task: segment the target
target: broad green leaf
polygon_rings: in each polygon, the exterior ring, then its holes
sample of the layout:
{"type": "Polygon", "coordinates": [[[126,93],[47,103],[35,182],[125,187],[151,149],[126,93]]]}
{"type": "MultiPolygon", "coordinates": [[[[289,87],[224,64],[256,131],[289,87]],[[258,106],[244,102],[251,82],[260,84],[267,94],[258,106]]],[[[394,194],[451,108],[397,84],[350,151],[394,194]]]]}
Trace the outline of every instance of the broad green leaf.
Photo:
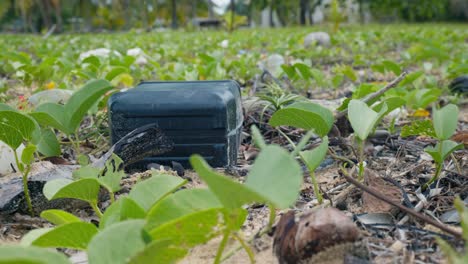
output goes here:
{"type": "Polygon", "coordinates": [[[25,164],[26,165],[32,164],[34,160],[34,154],[36,150],[37,149],[35,145],[31,144],[29,144],[23,149],[21,157],[21,162],[25,164]]]}
{"type": "Polygon", "coordinates": [[[44,234],[52,230],[54,228],[52,227],[48,228],[40,228],[34,229],[30,231],[21,238],[21,240],[20,244],[23,246],[32,246],[32,243],[38,238],[44,234]]]}
{"type": "Polygon", "coordinates": [[[40,217],[45,219],[55,225],[61,225],[70,223],[75,222],[81,222],[81,219],[72,214],[62,210],[54,209],[49,209],[51,210],[46,210],[42,212],[41,211],[40,217]]]}
{"type": "Polygon", "coordinates": [[[302,159],[310,171],[315,171],[315,170],[320,164],[326,155],[328,148],[328,146],[329,142],[328,137],[324,137],[321,144],[317,147],[312,150],[309,150],[300,152],[300,155],[302,159]]]}
{"type": "Polygon", "coordinates": [[[94,66],[95,68],[99,68],[101,64],[99,57],[92,55],[93,56],[89,56],[82,60],[81,64],[90,64],[94,66]]]}
{"type": "Polygon", "coordinates": [[[83,166],[72,172],[73,178],[76,179],[80,179],[91,178],[98,179],[99,176],[101,172],[101,169],[99,168],[93,167],[92,164],[88,164],[90,165],[83,166]]]}
{"type": "Polygon", "coordinates": [[[63,106],[51,103],[47,103],[40,105],[36,108],[35,112],[28,114],[35,119],[41,126],[46,127],[51,127],[57,129],[66,134],[69,135],[74,133],[74,131],[70,131],[65,124],[67,118],[66,115],[65,110],[63,106]]]}
{"type": "Polygon", "coordinates": [[[151,178],[138,183],[133,187],[129,194],[129,198],[133,199],[136,203],[140,205],[147,212],[154,204],[167,195],[173,192],[179,188],[186,183],[186,181],[176,176],[165,174],[154,174],[151,178]]]}
{"type": "Polygon", "coordinates": [[[44,195],[50,200],[61,198],[72,198],[81,200],[86,201],[95,205],[97,202],[100,186],[99,182],[95,179],[82,179],[75,181],[70,180],[66,179],[56,179],[46,183],[43,190],[44,195]]]}
{"type": "Polygon", "coordinates": [[[5,124],[0,123],[0,141],[2,141],[6,144],[11,148],[15,150],[20,146],[23,141],[23,138],[20,131],[13,127],[5,124]]]}
{"type": "Polygon", "coordinates": [[[269,121],[270,125],[275,126],[280,126],[287,125],[308,130],[314,129],[315,133],[322,137],[328,134],[333,124],[334,120],[332,112],[328,109],[320,105],[309,102],[297,102],[283,108],[275,112],[269,121]]]}
{"type": "Polygon", "coordinates": [[[394,73],[396,75],[400,75],[401,73],[401,67],[393,61],[386,60],[382,62],[382,64],[385,68],[385,69],[390,71],[394,73]]]}
{"type": "Polygon", "coordinates": [[[359,139],[363,140],[367,139],[368,135],[372,131],[380,117],[386,112],[387,108],[385,104],[380,113],[378,113],[373,110],[365,103],[359,100],[351,100],[348,106],[348,117],[352,127],[356,134],[359,139]]]}
{"type": "Polygon", "coordinates": [[[28,247],[16,245],[4,245],[0,247],[0,263],[5,264],[72,264],[64,254],[53,251],[46,249],[35,247],[28,247]]]}
{"type": "Polygon", "coordinates": [[[99,182],[107,189],[112,192],[116,192],[120,190],[121,186],[120,185],[121,179],[126,175],[123,169],[122,165],[123,161],[116,154],[112,154],[111,158],[106,161],[105,167],[103,171],[103,175],[98,178],[99,182]]]}
{"type": "Polygon", "coordinates": [[[105,80],[97,79],[99,80],[92,80],[87,83],[80,89],[72,95],[65,106],[65,110],[69,118],[66,127],[71,131],[76,131],[83,118],[91,107],[98,101],[100,97],[113,88],[111,84],[105,80]]]}
{"type": "Polygon", "coordinates": [[[116,223],[124,221],[130,219],[144,219],[146,215],[144,209],[131,199],[127,197],[122,197],[108,207],[100,221],[100,229],[106,228],[116,223]]]}
{"type": "Polygon", "coordinates": [[[124,73],[128,73],[128,68],[120,66],[115,66],[106,74],[105,79],[110,82],[116,77],[121,74],[124,73]]]}
{"type": "Polygon", "coordinates": [[[32,245],[43,247],[64,248],[77,249],[81,250],[85,250],[91,240],[98,232],[98,230],[94,224],[82,222],[72,222],[58,226],[43,234],[33,241],[32,245]]]}
{"type": "Polygon", "coordinates": [[[143,227],[145,223],[143,220],[129,220],[115,224],[98,233],[90,242],[88,248],[88,258],[89,264],[101,264],[105,263],[120,264],[126,264],[130,258],[139,252],[143,251],[146,245],[143,227]]]}
{"type": "Polygon", "coordinates": [[[185,189],[170,195],[164,198],[150,209],[146,218],[147,222],[146,228],[150,230],[164,223],[195,212],[212,208],[221,208],[222,205],[213,193],[208,189],[185,189]]]}
{"type": "Polygon", "coordinates": [[[444,140],[450,138],[456,130],[458,121],[458,115],[459,111],[457,106],[453,104],[450,104],[440,109],[433,109],[433,123],[436,134],[439,139],[444,140]]]}
{"type": "Polygon", "coordinates": [[[422,76],[425,73],[422,71],[418,71],[410,73],[400,82],[399,86],[404,86],[410,84],[411,84],[422,76]]]}
{"type": "Polygon", "coordinates": [[[169,239],[173,245],[188,248],[204,243],[217,236],[222,232],[220,220],[222,219],[222,211],[219,209],[208,209],[210,210],[199,211],[176,219],[159,226],[156,228],[149,231],[151,237],[155,240],[162,240],[169,239]]]}
{"type": "Polygon", "coordinates": [[[287,151],[280,147],[275,145],[271,145],[266,147],[260,152],[253,165],[247,177],[245,185],[266,199],[270,203],[274,204],[278,208],[284,209],[292,205],[296,200],[299,194],[303,178],[302,173],[302,169],[295,159],[287,151]]]}
{"type": "Polygon", "coordinates": [[[39,152],[46,157],[49,157],[60,156],[61,152],[60,143],[59,143],[55,134],[52,129],[42,129],[41,132],[41,137],[37,147],[38,152],[39,152]]]}
{"type": "Polygon", "coordinates": [[[152,242],[144,248],[144,250],[138,253],[131,258],[128,263],[131,264],[137,264],[160,263],[168,264],[175,263],[181,259],[188,253],[188,249],[184,249],[179,247],[173,247],[171,240],[158,240],[152,242]]]}
{"type": "Polygon", "coordinates": [[[352,81],[355,82],[358,80],[358,75],[357,77],[356,73],[351,66],[344,66],[343,68],[342,66],[341,72],[348,78],[352,81]]]}
{"type": "Polygon", "coordinates": [[[459,144],[453,141],[449,140],[445,140],[440,142],[439,142],[433,147],[426,147],[425,150],[427,153],[431,155],[434,160],[438,163],[442,163],[452,152],[459,149],[463,149],[463,144],[459,144]]]}
{"type": "Polygon", "coordinates": [[[383,113],[384,116],[396,109],[402,107],[406,102],[405,100],[400,98],[401,97],[389,97],[391,98],[387,98],[383,101],[374,106],[372,109],[377,112],[380,112],[384,106],[385,105],[387,106],[387,110],[383,113]]]}
{"type": "Polygon", "coordinates": [[[18,144],[18,135],[12,135],[7,133],[13,133],[18,134],[13,129],[17,130],[21,134],[22,140],[29,141],[33,141],[35,134],[40,133],[38,124],[31,118],[25,115],[15,111],[0,111],[0,140],[5,142],[7,144],[12,148],[16,150],[21,143],[20,141],[18,144]]]}
{"type": "Polygon", "coordinates": [[[246,204],[254,202],[264,202],[266,201],[264,197],[242,184],[233,180],[226,176],[219,174],[212,170],[212,169],[201,156],[195,154],[190,157],[190,163],[201,179],[206,182],[211,191],[215,194],[219,201],[229,210],[237,209],[246,204]]]}

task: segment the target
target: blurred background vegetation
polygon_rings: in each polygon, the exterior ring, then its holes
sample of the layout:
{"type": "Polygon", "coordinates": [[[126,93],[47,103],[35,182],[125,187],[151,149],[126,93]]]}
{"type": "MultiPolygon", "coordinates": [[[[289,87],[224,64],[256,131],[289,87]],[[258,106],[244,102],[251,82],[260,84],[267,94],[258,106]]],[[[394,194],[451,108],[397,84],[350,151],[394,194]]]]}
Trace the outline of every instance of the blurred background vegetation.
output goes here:
{"type": "Polygon", "coordinates": [[[39,33],[48,31],[57,33],[66,32],[91,32],[114,31],[137,29],[152,30],[170,28],[182,28],[191,29],[203,26],[222,26],[231,30],[239,26],[251,27],[260,26],[270,27],[277,26],[309,25],[330,21],[335,23],[339,22],[358,23],[429,22],[468,22],[468,0],[307,0],[149,0],[0,0],[0,30],[4,32],[20,32],[39,33]]]}

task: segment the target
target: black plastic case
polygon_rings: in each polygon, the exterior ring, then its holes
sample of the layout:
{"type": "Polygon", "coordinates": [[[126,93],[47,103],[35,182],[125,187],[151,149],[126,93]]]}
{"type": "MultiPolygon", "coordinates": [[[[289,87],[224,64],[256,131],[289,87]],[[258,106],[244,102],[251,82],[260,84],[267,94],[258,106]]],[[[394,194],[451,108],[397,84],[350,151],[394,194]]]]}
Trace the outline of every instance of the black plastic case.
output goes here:
{"type": "Polygon", "coordinates": [[[141,126],[152,123],[156,123],[169,139],[174,142],[174,150],[159,156],[146,158],[142,161],[131,166],[131,168],[145,169],[148,163],[168,164],[172,161],[176,161],[187,167],[189,164],[188,160],[191,155],[196,153],[202,155],[212,167],[230,166],[236,163],[243,120],[240,90],[239,85],[234,81],[220,81],[166,82],[143,82],[133,89],[115,94],[108,100],[109,119],[111,131],[111,139],[113,144],[128,133],[141,126]]]}

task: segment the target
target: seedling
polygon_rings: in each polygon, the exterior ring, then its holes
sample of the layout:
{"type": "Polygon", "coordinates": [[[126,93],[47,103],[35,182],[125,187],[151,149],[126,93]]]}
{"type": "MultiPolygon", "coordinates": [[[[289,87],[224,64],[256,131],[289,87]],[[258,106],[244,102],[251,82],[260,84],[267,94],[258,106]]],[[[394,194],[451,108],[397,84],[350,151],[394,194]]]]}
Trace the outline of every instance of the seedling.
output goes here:
{"type": "Polygon", "coordinates": [[[438,179],[442,170],[444,163],[445,159],[452,153],[456,150],[463,148],[463,144],[458,144],[455,142],[448,139],[452,136],[456,129],[458,120],[458,115],[459,111],[457,105],[450,104],[438,110],[433,107],[433,124],[436,137],[440,141],[433,147],[428,147],[424,149],[433,159],[436,164],[436,170],[434,176],[423,186],[423,190],[430,186],[434,181],[438,179]]]}
{"type": "Polygon", "coordinates": [[[380,111],[378,113],[372,109],[365,103],[359,100],[350,100],[348,107],[348,117],[352,127],[354,129],[357,143],[358,144],[359,174],[359,180],[363,180],[364,164],[364,149],[365,141],[369,135],[373,130],[377,124],[380,119],[384,116],[388,109],[386,104],[383,104],[380,111]]]}
{"type": "MultiPolygon", "coordinates": [[[[288,152],[278,146],[272,145],[266,145],[262,150],[256,160],[244,184],[239,183],[215,172],[208,165],[200,156],[196,155],[191,157],[191,163],[194,168],[202,179],[206,182],[210,189],[224,207],[224,219],[228,224],[223,232],[223,238],[214,262],[218,264],[221,259],[222,253],[231,234],[236,238],[242,240],[235,232],[240,228],[245,219],[244,210],[240,208],[246,204],[255,202],[264,203],[268,205],[270,209],[270,218],[268,229],[271,229],[273,223],[275,218],[275,212],[276,208],[284,209],[292,205],[296,200],[299,193],[302,181],[302,172],[300,166],[288,152]]],[[[250,250],[246,247],[243,248],[251,255],[250,250]]],[[[246,245],[242,241],[241,245],[246,245]]]]}
{"type": "Polygon", "coordinates": [[[91,107],[97,103],[101,96],[113,88],[112,84],[105,80],[92,80],[87,83],[78,91],[73,94],[65,105],[62,105],[54,103],[47,103],[39,105],[34,112],[29,114],[42,126],[55,128],[67,135],[75,147],[75,152],[79,155],[80,149],[78,131],[81,122],[91,107]],[[74,135],[75,140],[72,139],[72,135],[74,135]]]}
{"type": "Polygon", "coordinates": [[[40,137],[40,132],[39,127],[33,119],[19,112],[12,110],[3,110],[8,108],[3,105],[0,109],[0,140],[6,143],[13,151],[15,157],[16,165],[22,175],[23,188],[28,209],[31,215],[33,215],[32,205],[28,187],[28,176],[31,169],[31,165],[34,161],[34,154],[36,151],[36,147],[32,142],[37,142],[40,137]],[[18,157],[17,150],[23,142],[27,142],[27,146],[23,150],[21,157],[18,157]]]}
{"type": "MultiPolygon", "coordinates": [[[[323,199],[314,172],[324,158],[328,149],[328,137],[326,136],[331,129],[334,120],[333,115],[330,110],[317,104],[306,102],[301,102],[299,103],[295,103],[278,111],[271,117],[270,122],[271,126],[290,125],[309,130],[309,131],[301,140],[297,145],[285,134],[279,129],[278,130],[289,142],[294,148],[291,154],[294,158],[298,155],[306,165],[309,170],[314,189],[315,194],[319,203],[322,203],[323,199]],[[314,133],[322,137],[322,144],[314,150],[301,152],[314,133]]],[[[251,134],[255,134],[253,129],[251,134]]]]}

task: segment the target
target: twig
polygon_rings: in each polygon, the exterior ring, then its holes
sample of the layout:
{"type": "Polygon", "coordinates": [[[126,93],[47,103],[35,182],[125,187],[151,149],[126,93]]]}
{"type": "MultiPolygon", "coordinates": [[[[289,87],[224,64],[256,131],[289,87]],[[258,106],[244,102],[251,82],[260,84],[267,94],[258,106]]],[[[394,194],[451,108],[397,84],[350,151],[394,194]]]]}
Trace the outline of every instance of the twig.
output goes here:
{"type": "MultiPolygon", "coordinates": [[[[389,83],[383,88],[371,94],[370,94],[361,100],[366,103],[370,101],[379,97],[389,90],[395,87],[405,78],[408,73],[407,71],[403,71],[398,77],[389,83]]],[[[346,110],[342,110],[344,111],[339,112],[335,115],[335,119],[338,119],[346,115],[348,111],[346,110]]]]}
{"type": "Polygon", "coordinates": [[[387,203],[392,205],[409,214],[420,219],[429,224],[438,228],[443,231],[461,239],[462,238],[462,234],[428,217],[424,215],[402,205],[392,201],[386,197],[382,194],[375,190],[362,184],[356,180],[346,175],[343,175],[347,181],[373,196],[387,203]]]}

